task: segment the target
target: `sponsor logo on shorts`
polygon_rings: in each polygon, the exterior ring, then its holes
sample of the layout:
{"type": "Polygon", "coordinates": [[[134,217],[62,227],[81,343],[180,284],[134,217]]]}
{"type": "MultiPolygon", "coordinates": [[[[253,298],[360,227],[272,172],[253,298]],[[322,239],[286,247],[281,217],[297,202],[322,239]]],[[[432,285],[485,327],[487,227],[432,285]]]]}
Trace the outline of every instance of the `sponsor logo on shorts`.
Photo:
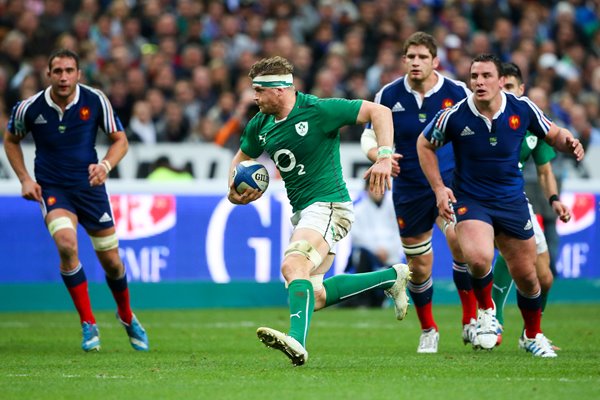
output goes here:
{"type": "Polygon", "coordinates": [[[531,221],[532,220],[528,220],[526,224],[523,229],[526,230],[524,231],[531,230],[533,227],[533,225],[531,221]]]}
{"type": "Polygon", "coordinates": [[[457,210],[458,215],[463,215],[467,213],[468,209],[466,206],[461,206],[463,207],[459,207],[457,210]]]}
{"type": "Polygon", "coordinates": [[[55,197],[54,196],[50,196],[49,198],[48,196],[47,202],[48,206],[53,206],[56,202],[57,201],[55,197]]]}
{"type": "Polygon", "coordinates": [[[106,211],[100,218],[99,221],[101,223],[109,222],[113,220],[112,219],[106,211]]]}
{"type": "Polygon", "coordinates": [[[401,228],[399,229],[404,229],[406,225],[406,224],[403,218],[399,217],[397,218],[398,226],[401,228]]]}

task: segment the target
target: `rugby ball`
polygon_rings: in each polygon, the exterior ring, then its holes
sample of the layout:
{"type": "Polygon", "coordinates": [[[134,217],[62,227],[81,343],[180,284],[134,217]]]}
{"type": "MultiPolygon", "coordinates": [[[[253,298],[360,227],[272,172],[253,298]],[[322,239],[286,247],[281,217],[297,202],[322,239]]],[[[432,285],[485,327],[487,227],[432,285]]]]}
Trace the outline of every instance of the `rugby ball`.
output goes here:
{"type": "Polygon", "coordinates": [[[247,160],[238,164],[233,172],[233,184],[237,192],[241,194],[247,189],[257,189],[262,192],[266,191],[269,184],[269,176],[265,167],[259,162],[251,160],[247,160]]]}

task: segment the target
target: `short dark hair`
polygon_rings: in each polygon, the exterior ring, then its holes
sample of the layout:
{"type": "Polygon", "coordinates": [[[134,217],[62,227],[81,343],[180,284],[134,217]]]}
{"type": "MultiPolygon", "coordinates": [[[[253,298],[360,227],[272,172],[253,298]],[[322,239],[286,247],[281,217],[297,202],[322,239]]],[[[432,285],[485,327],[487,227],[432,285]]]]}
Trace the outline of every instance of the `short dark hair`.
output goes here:
{"type": "Polygon", "coordinates": [[[472,61],[471,66],[475,63],[478,62],[491,62],[495,64],[499,76],[502,76],[502,63],[500,59],[495,55],[493,54],[484,53],[476,56],[472,61]]]}
{"type": "Polygon", "coordinates": [[[418,31],[409,36],[404,43],[403,48],[403,54],[405,54],[410,46],[417,46],[421,45],[427,48],[430,52],[434,59],[437,55],[437,43],[434,37],[424,32],[418,31]]]}
{"type": "Polygon", "coordinates": [[[522,84],[523,82],[522,74],[520,69],[516,63],[512,62],[503,62],[502,65],[500,76],[507,77],[511,76],[516,78],[519,84],[522,84]]]}
{"type": "Polygon", "coordinates": [[[80,64],[80,59],[77,53],[68,49],[66,49],[62,48],[62,49],[55,50],[50,56],[48,62],[48,69],[51,70],[52,68],[52,62],[57,58],[70,58],[75,60],[77,70],[79,70],[80,64]]]}

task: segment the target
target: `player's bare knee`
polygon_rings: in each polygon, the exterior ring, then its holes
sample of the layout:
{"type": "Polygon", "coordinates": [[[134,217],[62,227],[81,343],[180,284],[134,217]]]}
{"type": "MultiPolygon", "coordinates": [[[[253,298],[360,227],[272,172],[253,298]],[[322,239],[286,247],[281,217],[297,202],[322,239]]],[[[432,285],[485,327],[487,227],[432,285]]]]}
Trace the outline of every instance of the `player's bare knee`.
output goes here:
{"type": "Polygon", "coordinates": [[[306,240],[299,240],[290,243],[284,254],[285,258],[282,264],[281,271],[284,277],[288,283],[299,276],[305,276],[311,274],[309,273],[321,265],[323,259],[316,249],[306,240]]]}
{"type": "Polygon", "coordinates": [[[319,291],[315,290],[314,293],[315,302],[314,305],[314,310],[317,311],[321,309],[325,308],[326,302],[326,292],[323,286],[319,291]]]}
{"type": "Polygon", "coordinates": [[[66,234],[62,235],[59,231],[54,237],[55,242],[61,259],[68,260],[72,258],[77,256],[78,247],[77,246],[77,239],[75,236],[66,234]]]}
{"type": "Polygon", "coordinates": [[[114,258],[112,257],[107,259],[102,260],[101,264],[107,276],[112,279],[117,279],[123,276],[124,272],[124,266],[120,258],[114,258]]]}
{"type": "Polygon", "coordinates": [[[547,294],[550,290],[553,284],[554,277],[553,277],[552,273],[550,273],[546,274],[538,275],[539,283],[541,287],[542,292],[547,294]]]}
{"type": "Polygon", "coordinates": [[[63,216],[55,219],[47,223],[47,228],[55,243],[62,260],[68,260],[77,255],[77,238],[75,228],[70,218],[63,216]]]}
{"type": "Polygon", "coordinates": [[[511,270],[511,273],[515,282],[515,283],[521,292],[527,294],[534,294],[540,290],[540,284],[537,275],[534,271],[525,270],[521,268],[522,269],[515,269],[511,270]]]}
{"type": "Polygon", "coordinates": [[[424,260],[419,260],[419,258],[410,258],[411,281],[415,283],[421,283],[425,281],[430,275],[431,277],[432,267],[431,263],[427,262],[421,262],[424,260]]]}
{"type": "Polygon", "coordinates": [[[284,278],[288,284],[294,279],[298,279],[298,276],[307,276],[309,273],[310,266],[306,267],[305,264],[306,264],[305,260],[302,256],[296,255],[290,255],[285,257],[281,266],[281,272],[284,278]]]}

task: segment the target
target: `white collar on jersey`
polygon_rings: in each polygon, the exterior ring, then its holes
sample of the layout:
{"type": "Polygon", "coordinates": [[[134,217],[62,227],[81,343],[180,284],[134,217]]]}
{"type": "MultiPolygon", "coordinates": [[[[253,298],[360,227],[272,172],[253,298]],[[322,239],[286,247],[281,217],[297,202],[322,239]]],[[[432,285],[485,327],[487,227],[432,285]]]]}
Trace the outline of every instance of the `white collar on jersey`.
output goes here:
{"type": "MultiPolygon", "coordinates": [[[[426,93],[425,93],[424,97],[427,97],[435,93],[440,90],[444,82],[445,78],[444,76],[437,71],[432,71],[437,75],[438,79],[437,83],[426,93]]],[[[408,93],[415,93],[411,87],[410,86],[405,74],[404,82],[404,86],[408,93]]]]}
{"type": "MultiPolygon", "coordinates": [[[[487,117],[480,113],[475,105],[474,100],[474,93],[473,93],[467,97],[467,103],[470,109],[474,115],[480,117],[485,121],[489,129],[491,126],[491,121],[489,121],[487,117]]],[[[500,108],[493,116],[493,120],[497,119],[505,110],[507,101],[505,93],[501,89],[500,93],[502,101],[500,108]]]]}
{"type": "MultiPolygon", "coordinates": [[[[62,114],[62,110],[61,109],[52,99],[50,95],[51,87],[48,87],[44,92],[44,96],[46,101],[49,106],[57,110],[61,114],[62,114]]],[[[65,108],[65,110],[66,110],[73,106],[78,102],[80,95],[80,86],[81,85],[77,84],[75,90],[75,96],[72,102],[68,104],[65,108]]]]}
{"type": "Polygon", "coordinates": [[[413,95],[418,106],[420,108],[422,107],[423,99],[428,97],[434,94],[439,91],[442,86],[444,82],[445,77],[437,71],[432,71],[437,75],[438,79],[436,84],[427,92],[424,95],[422,100],[420,93],[416,92],[410,86],[405,75],[403,81],[406,92],[413,94],[413,95]]]}

